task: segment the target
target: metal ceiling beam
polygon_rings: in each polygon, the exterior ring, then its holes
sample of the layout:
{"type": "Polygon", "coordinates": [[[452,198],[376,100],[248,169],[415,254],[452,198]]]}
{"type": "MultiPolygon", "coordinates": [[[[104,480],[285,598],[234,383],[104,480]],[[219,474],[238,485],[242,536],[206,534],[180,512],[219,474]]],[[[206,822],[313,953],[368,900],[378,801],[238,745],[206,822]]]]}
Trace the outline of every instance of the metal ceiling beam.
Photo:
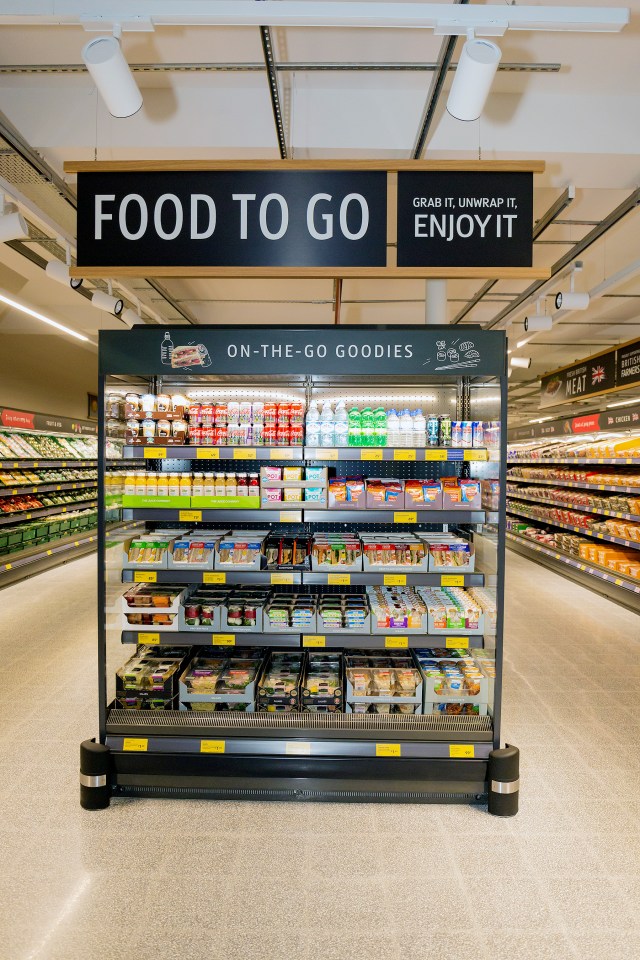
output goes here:
{"type": "Polygon", "coordinates": [[[276,67],[270,28],[266,26],[259,26],[264,58],[268,79],[270,96],[280,156],[282,160],[288,157],[284,123],[281,106],[276,67]]]}
{"type": "MultiPolygon", "coordinates": [[[[294,62],[275,62],[274,67],[277,73],[300,72],[435,72],[438,68],[438,62],[294,62]]],[[[264,72],[265,64],[261,62],[234,63],[147,63],[129,64],[133,73],[175,73],[264,72]]],[[[35,75],[39,74],[56,75],[88,73],[86,66],[81,64],[28,64],[0,65],[0,75],[35,75]]],[[[498,64],[498,72],[549,73],[558,73],[563,65],[559,63],[544,63],[507,62],[498,64]]],[[[449,64],[449,71],[456,71],[456,64],[449,64]]]]}

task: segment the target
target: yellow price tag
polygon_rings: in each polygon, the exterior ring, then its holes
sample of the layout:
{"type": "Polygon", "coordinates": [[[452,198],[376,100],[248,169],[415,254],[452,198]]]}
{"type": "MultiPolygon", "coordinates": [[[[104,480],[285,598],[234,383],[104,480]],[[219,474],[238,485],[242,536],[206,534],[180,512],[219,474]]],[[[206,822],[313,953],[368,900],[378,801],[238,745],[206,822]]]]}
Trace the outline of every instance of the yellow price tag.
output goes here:
{"type": "Polygon", "coordinates": [[[447,637],[445,644],[446,648],[468,648],[469,644],[469,637],[447,637]]]}
{"type": "Polygon", "coordinates": [[[255,448],[235,448],[233,452],[233,460],[255,460],[257,457],[257,452],[255,448]]]}
{"type": "Polygon", "coordinates": [[[407,579],[405,574],[384,574],[383,581],[384,585],[389,586],[402,586],[406,585],[407,579]]]}
{"type": "Polygon", "coordinates": [[[183,522],[198,522],[202,521],[202,510],[179,510],[179,520],[183,522]]]}
{"type": "Polygon", "coordinates": [[[338,449],[334,448],[317,448],[315,454],[315,459],[322,460],[338,460],[338,449]]]}
{"type": "Polygon", "coordinates": [[[294,580],[293,573],[272,573],[270,576],[270,580],[271,584],[293,584],[294,580]]]}
{"type": "Polygon", "coordinates": [[[619,586],[623,585],[623,580],[618,578],[619,579],[615,579],[615,585],[619,586]]]}
{"type": "MultiPolygon", "coordinates": [[[[48,551],[47,549],[47,554],[48,556],[52,555],[53,551],[49,549],[48,551]]],[[[90,538],[90,540],[92,539],[94,538],[90,538]]]]}
{"type": "Polygon", "coordinates": [[[484,461],[488,459],[488,451],[484,449],[464,449],[464,461],[484,461]]]}
{"type": "Polygon", "coordinates": [[[460,587],[464,586],[464,575],[441,575],[441,586],[449,586],[460,587]]]}
{"type": "Polygon", "coordinates": [[[166,458],[167,454],[166,448],[156,447],[144,447],[144,459],[161,459],[166,458]]]}
{"type": "Polygon", "coordinates": [[[327,583],[330,585],[350,585],[351,581],[350,574],[331,574],[331,573],[327,575],[327,583]]]}
{"type": "Polygon", "coordinates": [[[448,457],[448,451],[445,449],[436,449],[430,450],[426,449],[424,453],[424,457],[425,461],[446,461],[448,457]]]}
{"type": "Polygon", "coordinates": [[[200,745],[200,753],[217,754],[225,753],[226,743],[224,740],[201,740],[200,745]]]}
{"type": "Polygon", "coordinates": [[[409,644],[409,640],[407,636],[385,636],[385,648],[408,648],[409,644]]]}
{"type": "Polygon", "coordinates": [[[399,461],[416,461],[416,449],[394,449],[393,459],[399,461]]]}
{"type": "Polygon", "coordinates": [[[376,743],[376,757],[401,757],[401,744],[387,743],[376,743]]]}
{"type": "Polygon", "coordinates": [[[286,460],[294,458],[294,448],[271,448],[269,452],[269,458],[273,460],[286,460]]]}
{"type": "Polygon", "coordinates": [[[11,563],[7,563],[6,565],[5,563],[5,570],[7,570],[7,571],[12,569],[12,565],[11,563]]]}
{"type": "Polygon", "coordinates": [[[383,461],[383,449],[362,449],[360,452],[360,457],[361,461],[383,461]]]}
{"type": "Polygon", "coordinates": [[[409,511],[398,511],[394,513],[393,518],[393,522],[401,524],[404,523],[417,523],[417,513],[409,511]]]}
{"type": "Polygon", "coordinates": [[[203,575],[202,582],[206,584],[222,584],[226,583],[226,572],[204,572],[203,575]]]}
{"type": "MultiPolygon", "coordinates": [[[[213,459],[217,460],[220,459],[220,451],[218,448],[202,447],[198,447],[196,451],[196,459],[207,459],[211,460],[213,459]]],[[[202,742],[208,742],[207,740],[202,742]]]]}
{"type": "Polygon", "coordinates": [[[280,522],[287,523],[298,523],[302,522],[302,511],[280,511],[279,516],[280,522]]]}
{"type": "Polygon", "coordinates": [[[449,744],[449,757],[452,758],[473,759],[475,756],[474,744],[449,744]]]}
{"type": "Polygon", "coordinates": [[[137,738],[125,737],[123,740],[123,750],[133,752],[146,752],[148,748],[148,739],[144,738],[137,738]]]}
{"type": "Polygon", "coordinates": [[[138,635],[138,643],[148,645],[156,645],[160,643],[160,633],[139,632],[138,635]]]}
{"type": "Polygon", "coordinates": [[[285,749],[286,755],[307,756],[311,755],[311,745],[309,742],[299,741],[286,742],[285,749]]]}
{"type": "Polygon", "coordinates": [[[157,573],[154,571],[140,571],[136,570],[134,573],[134,582],[139,583],[157,583],[157,573]]]}
{"type": "Polygon", "coordinates": [[[215,634],[215,632],[212,636],[212,645],[235,646],[236,642],[236,637],[232,634],[215,634]]]}
{"type": "Polygon", "coordinates": [[[303,635],[302,642],[303,647],[315,647],[320,648],[326,646],[326,637],[318,635],[303,635]]]}

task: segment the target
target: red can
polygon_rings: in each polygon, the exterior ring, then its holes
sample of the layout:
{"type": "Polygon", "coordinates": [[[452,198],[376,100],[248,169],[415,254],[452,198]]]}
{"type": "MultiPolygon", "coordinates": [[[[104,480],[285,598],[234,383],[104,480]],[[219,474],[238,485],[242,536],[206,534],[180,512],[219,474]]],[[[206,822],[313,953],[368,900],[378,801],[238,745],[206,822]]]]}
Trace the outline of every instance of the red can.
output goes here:
{"type": "Polygon", "coordinates": [[[290,419],[291,423],[304,423],[304,403],[297,401],[295,401],[290,403],[290,419]]]}
{"type": "Polygon", "coordinates": [[[292,423],[290,427],[290,442],[292,446],[303,446],[303,437],[304,429],[302,423],[292,423]]]}
{"type": "Polygon", "coordinates": [[[204,445],[210,446],[215,444],[215,433],[216,429],[213,424],[206,424],[201,429],[201,438],[200,442],[204,445]]]}
{"type": "Polygon", "coordinates": [[[214,441],[213,441],[216,446],[227,446],[227,429],[226,425],[224,426],[216,426],[214,433],[214,441]]]}
{"type": "Polygon", "coordinates": [[[189,418],[190,422],[197,426],[200,423],[201,415],[201,405],[198,403],[191,403],[189,406],[189,418]]]}
{"type": "Polygon", "coordinates": [[[290,445],[291,438],[290,429],[289,425],[282,424],[278,424],[277,431],[276,446],[286,446],[290,445]]]}
{"type": "Polygon", "coordinates": [[[265,446],[272,446],[276,445],[277,437],[277,428],[275,423],[264,423],[263,440],[265,446]]]}
{"type": "Polygon", "coordinates": [[[215,422],[217,426],[222,426],[227,424],[228,418],[228,412],[227,403],[217,402],[214,409],[215,422]]]}
{"type": "Polygon", "coordinates": [[[277,421],[277,412],[278,406],[276,403],[266,402],[264,405],[264,424],[275,424],[277,421]]]}
{"type": "Polygon", "coordinates": [[[209,403],[201,404],[200,414],[202,426],[208,425],[212,425],[214,422],[214,416],[215,408],[213,404],[209,403]]]}
{"type": "Polygon", "coordinates": [[[286,402],[282,402],[277,405],[277,419],[278,423],[289,423],[290,417],[290,403],[286,402]]]}

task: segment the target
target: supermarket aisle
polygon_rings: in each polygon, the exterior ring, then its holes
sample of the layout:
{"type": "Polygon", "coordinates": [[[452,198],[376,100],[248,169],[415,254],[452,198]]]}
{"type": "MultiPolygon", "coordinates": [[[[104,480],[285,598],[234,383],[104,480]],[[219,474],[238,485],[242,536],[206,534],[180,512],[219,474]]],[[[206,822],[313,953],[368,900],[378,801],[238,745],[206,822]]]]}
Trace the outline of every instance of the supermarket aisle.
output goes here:
{"type": "Polygon", "coordinates": [[[635,959],[640,925],[640,725],[636,689],[640,678],[639,618],[515,555],[509,554],[505,733],[522,750],[521,812],[515,820],[495,820],[479,809],[460,807],[209,803],[205,801],[117,801],[108,811],[88,813],[78,807],[78,742],[95,733],[95,559],[91,556],[0,593],[5,629],[0,641],[2,678],[0,707],[2,760],[0,847],[4,851],[0,903],[14,906],[0,909],[2,960],[125,960],[164,960],[179,954],[187,960],[249,960],[253,958],[442,960],[471,956],[494,960],[635,959]]]}

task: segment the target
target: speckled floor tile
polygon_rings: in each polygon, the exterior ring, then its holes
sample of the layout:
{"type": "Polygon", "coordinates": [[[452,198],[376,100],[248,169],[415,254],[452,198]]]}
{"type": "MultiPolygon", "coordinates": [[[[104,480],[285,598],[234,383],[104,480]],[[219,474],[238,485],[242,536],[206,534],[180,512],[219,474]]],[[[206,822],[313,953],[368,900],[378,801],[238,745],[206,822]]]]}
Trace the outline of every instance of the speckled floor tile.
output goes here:
{"type": "MultiPolygon", "coordinates": [[[[492,960],[579,960],[573,950],[570,939],[561,933],[547,934],[541,932],[534,934],[523,934],[511,932],[507,934],[493,932],[485,937],[485,949],[488,957],[492,960]]],[[[618,960],[617,955],[607,954],[612,959],[618,960]]],[[[603,960],[605,953],[598,959],[603,960]]]]}

